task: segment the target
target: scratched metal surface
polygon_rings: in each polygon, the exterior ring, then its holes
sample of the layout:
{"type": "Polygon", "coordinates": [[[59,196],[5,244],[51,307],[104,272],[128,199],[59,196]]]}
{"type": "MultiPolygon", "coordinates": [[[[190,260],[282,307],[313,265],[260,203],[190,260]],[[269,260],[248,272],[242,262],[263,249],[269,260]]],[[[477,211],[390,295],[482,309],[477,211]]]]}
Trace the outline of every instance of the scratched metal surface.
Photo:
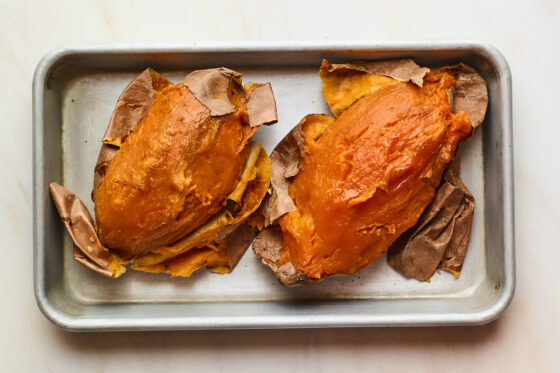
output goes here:
{"type": "Polygon", "coordinates": [[[74,330],[100,330],[354,326],[476,324],[492,320],[506,307],[513,294],[515,276],[513,258],[511,151],[511,108],[509,68],[498,52],[490,47],[471,43],[356,45],[347,44],[296,43],[288,45],[110,46],[67,48],[46,56],[37,68],[34,85],[35,169],[35,290],[38,302],[44,313],[57,325],[74,330]],[[462,274],[458,280],[448,273],[437,273],[429,284],[406,279],[391,269],[383,256],[365,270],[353,276],[333,278],[320,283],[298,288],[283,288],[249,249],[232,273],[222,276],[200,270],[190,278],[173,278],[130,270],[117,280],[104,278],[73,261],[71,240],[64,232],[47,193],[48,181],[58,181],[77,194],[92,212],[91,191],[93,171],[102,136],[117,98],[127,83],[145,67],[150,65],[174,82],[195,68],[225,66],[241,71],[244,82],[271,82],[277,102],[279,122],[273,126],[260,128],[255,137],[269,153],[285,134],[306,114],[327,112],[317,71],[323,56],[334,62],[394,57],[411,55],[421,64],[435,67],[462,61],[476,68],[488,82],[491,101],[485,122],[470,142],[461,144],[462,177],[477,201],[471,239],[462,274]]]}

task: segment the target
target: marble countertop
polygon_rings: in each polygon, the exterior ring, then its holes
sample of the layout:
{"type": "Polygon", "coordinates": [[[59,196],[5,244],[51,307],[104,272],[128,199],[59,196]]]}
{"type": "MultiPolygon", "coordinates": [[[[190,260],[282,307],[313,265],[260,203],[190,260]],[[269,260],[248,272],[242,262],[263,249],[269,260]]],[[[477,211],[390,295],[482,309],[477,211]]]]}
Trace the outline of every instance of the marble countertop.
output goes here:
{"type": "Polygon", "coordinates": [[[0,365],[7,371],[151,371],[157,368],[166,371],[318,371],[325,372],[396,371],[555,371],[560,363],[560,294],[554,280],[560,257],[559,243],[553,236],[560,227],[560,199],[555,192],[560,185],[558,142],[560,131],[556,111],[560,102],[560,76],[555,67],[559,56],[560,2],[553,0],[528,1],[471,1],[452,6],[448,1],[418,3],[398,0],[380,3],[364,1],[196,1],[28,1],[0,0],[0,78],[3,88],[0,92],[2,192],[0,196],[0,228],[4,265],[0,275],[0,285],[4,299],[0,312],[0,365]],[[35,303],[32,282],[32,181],[31,80],[36,63],[50,49],[67,44],[109,42],[172,42],[262,40],[441,40],[468,39],[491,43],[504,54],[512,69],[513,89],[517,287],[513,302],[498,321],[477,327],[212,331],[190,331],[137,333],[70,333],[57,329],[40,312],[35,303]]]}

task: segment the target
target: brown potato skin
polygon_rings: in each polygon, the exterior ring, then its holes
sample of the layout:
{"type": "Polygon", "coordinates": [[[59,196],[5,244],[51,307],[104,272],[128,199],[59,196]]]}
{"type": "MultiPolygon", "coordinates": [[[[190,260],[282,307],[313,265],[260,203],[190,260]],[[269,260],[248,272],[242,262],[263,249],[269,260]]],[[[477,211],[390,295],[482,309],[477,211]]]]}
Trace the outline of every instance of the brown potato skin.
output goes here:
{"type": "Polygon", "coordinates": [[[136,128],[127,138],[107,169],[105,176],[94,196],[97,229],[101,242],[123,257],[132,257],[156,246],[170,244],[183,237],[203,223],[222,208],[226,197],[233,189],[241,173],[246,155],[245,144],[253,132],[243,120],[243,110],[237,110],[233,113],[222,117],[211,117],[209,109],[198,101],[184,84],[176,84],[168,87],[157,93],[147,113],[136,128]]]}
{"type": "Polygon", "coordinates": [[[446,165],[452,160],[459,141],[469,137],[472,127],[466,113],[451,114],[446,91],[454,85],[454,80],[449,74],[427,73],[423,88],[403,82],[364,96],[343,113],[316,142],[306,140],[305,157],[301,171],[294,178],[288,191],[297,208],[279,218],[283,239],[281,264],[291,262],[295,268],[313,280],[319,280],[335,274],[351,274],[364,268],[380,256],[396,238],[416,223],[422,212],[432,199],[446,165]]]}

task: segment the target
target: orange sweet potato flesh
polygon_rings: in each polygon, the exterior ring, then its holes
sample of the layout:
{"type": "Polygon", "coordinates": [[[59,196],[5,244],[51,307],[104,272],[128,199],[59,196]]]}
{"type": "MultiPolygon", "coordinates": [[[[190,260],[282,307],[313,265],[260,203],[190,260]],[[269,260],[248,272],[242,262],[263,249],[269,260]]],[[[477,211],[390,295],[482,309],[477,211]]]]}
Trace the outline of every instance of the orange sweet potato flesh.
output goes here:
{"type": "Polygon", "coordinates": [[[284,215],[279,220],[283,238],[282,263],[292,262],[295,268],[313,280],[319,280],[335,274],[351,274],[364,268],[376,259],[405,231],[414,225],[425,208],[431,201],[446,166],[453,158],[458,142],[469,137],[472,127],[465,112],[451,113],[446,92],[454,85],[454,79],[446,73],[436,72],[425,75],[423,88],[405,81],[386,87],[365,96],[344,111],[317,141],[306,141],[304,164],[290,185],[289,193],[297,209],[284,215]]]}
{"type": "MultiPolygon", "coordinates": [[[[104,179],[95,194],[95,211],[98,233],[102,242],[124,258],[130,258],[154,247],[170,244],[190,233],[223,208],[224,200],[235,186],[241,173],[247,154],[246,144],[255,130],[246,125],[242,119],[244,113],[239,109],[224,117],[212,117],[208,108],[199,102],[185,85],[177,84],[165,88],[156,94],[147,113],[137,127],[127,138],[107,169],[104,179]]],[[[235,105],[238,109],[244,105],[235,105]]]]}

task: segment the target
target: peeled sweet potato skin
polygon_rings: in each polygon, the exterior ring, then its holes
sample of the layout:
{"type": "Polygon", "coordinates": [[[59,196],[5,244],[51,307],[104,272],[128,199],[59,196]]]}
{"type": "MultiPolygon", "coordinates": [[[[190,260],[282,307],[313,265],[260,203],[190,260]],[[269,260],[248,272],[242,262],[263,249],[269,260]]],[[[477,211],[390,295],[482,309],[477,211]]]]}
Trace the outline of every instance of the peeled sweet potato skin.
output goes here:
{"type": "Polygon", "coordinates": [[[446,91],[456,83],[450,75],[436,72],[427,74],[422,88],[409,83],[401,82],[365,96],[344,111],[316,142],[306,142],[304,163],[301,170],[294,178],[288,190],[297,210],[285,214],[278,221],[282,231],[283,250],[280,264],[291,262],[297,269],[315,281],[336,274],[349,275],[362,269],[379,257],[395,239],[416,223],[422,212],[432,199],[446,166],[454,156],[458,142],[469,137],[472,128],[466,113],[451,114],[446,91]]]}
{"type": "Polygon", "coordinates": [[[147,113],[136,128],[127,138],[107,169],[104,179],[95,194],[95,211],[98,233],[102,242],[123,257],[132,257],[150,248],[172,243],[197,228],[223,207],[224,200],[234,187],[241,173],[247,151],[244,145],[254,132],[243,121],[244,110],[238,110],[223,117],[212,117],[208,108],[198,101],[185,85],[177,84],[165,88],[156,95],[147,113]]]}

